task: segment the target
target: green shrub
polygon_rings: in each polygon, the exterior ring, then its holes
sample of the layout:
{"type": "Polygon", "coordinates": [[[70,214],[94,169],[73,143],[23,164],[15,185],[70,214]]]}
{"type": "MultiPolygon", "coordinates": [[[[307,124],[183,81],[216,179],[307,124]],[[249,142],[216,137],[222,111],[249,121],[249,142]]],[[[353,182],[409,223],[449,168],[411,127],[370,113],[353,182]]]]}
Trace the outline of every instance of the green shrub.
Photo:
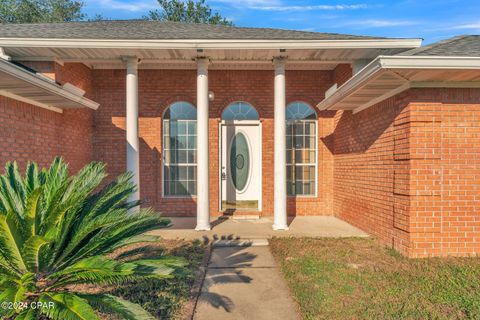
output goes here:
{"type": "Polygon", "coordinates": [[[35,163],[28,164],[25,175],[20,174],[16,163],[8,163],[0,180],[0,317],[18,320],[27,319],[99,319],[96,311],[100,311],[115,314],[124,319],[155,319],[139,305],[110,294],[94,293],[80,289],[86,285],[97,287],[104,285],[112,285],[145,279],[170,277],[173,270],[185,264],[181,259],[167,256],[123,262],[110,258],[109,254],[118,249],[139,242],[157,241],[157,237],[145,235],[145,231],[168,226],[170,221],[149,209],[138,209],[139,202],[129,202],[129,197],[136,191],[136,186],[132,183],[130,174],[124,174],[103,188],[98,187],[106,176],[104,164],[95,162],[86,166],[74,176],[69,176],[67,165],[58,157],[48,169],[39,170],[35,163]]]}

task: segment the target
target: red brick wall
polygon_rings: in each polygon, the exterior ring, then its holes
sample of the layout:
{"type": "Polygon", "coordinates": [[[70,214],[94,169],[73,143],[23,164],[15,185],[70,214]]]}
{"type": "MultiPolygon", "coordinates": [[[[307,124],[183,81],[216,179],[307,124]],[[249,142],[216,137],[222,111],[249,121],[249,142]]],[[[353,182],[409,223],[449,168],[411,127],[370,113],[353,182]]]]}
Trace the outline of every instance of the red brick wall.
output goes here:
{"type": "Polygon", "coordinates": [[[464,255],[480,253],[480,89],[415,89],[398,95],[355,115],[350,112],[338,113],[335,119],[334,144],[334,211],[336,215],[372,234],[385,243],[412,257],[420,257],[444,255],[464,255]]]}
{"type": "Polygon", "coordinates": [[[402,160],[396,158],[397,149],[403,145],[399,142],[405,136],[403,122],[406,102],[400,97],[395,97],[354,115],[350,111],[338,112],[335,118],[336,124],[334,134],[334,174],[333,181],[334,203],[334,214],[344,220],[355,225],[380,239],[384,242],[402,251],[406,251],[408,246],[408,233],[401,228],[400,223],[393,213],[401,203],[394,190],[395,176],[396,170],[404,169],[402,160]]]}
{"type": "MultiPolygon", "coordinates": [[[[350,112],[318,112],[318,196],[313,198],[288,198],[288,210],[290,215],[335,215],[372,234],[384,243],[411,257],[479,254],[480,248],[480,89],[412,89],[382,102],[355,115],[350,112]]],[[[53,63],[35,62],[27,64],[61,83],[69,82],[85,90],[87,96],[101,103],[99,110],[68,110],[57,113],[0,96],[0,131],[4,134],[0,142],[0,162],[16,160],[23,166],[31,159],[46,167],[56,155],[63,155],[75,171],[93,159],[106,162],[112,178],[125,170],[125,70],[91,70],[80,64],[66,64],[62,66],[53,63]]],[[[140,90],[141,194],[148,204],[168,215],[196,215],[195,198],[162,198],[161,145],[162,114],[171,103],[182,100],[196,104],[196,72],[192,70],[140,70],[140,90]]],[[[210,187],[212,215],[218,215],[218,123],[222,111],[231,101],[246,101],[257,107],[262,123],[263,215],[273,215],[273,71],[242,71],[210,71],[210,88],[215,94],[215,101],[210,103],[210,187]]],[[[344,64],[331,71],[287,71],[287,102],[304,101],[313,106],[323,99],[324,93],[333,83],[343,84],[351,75],[351,66],[344,64]]]]}
{"type": "Polygon", "coordinates": [[[334,70],[334,72],[333,76],[335,81],[333,82],[337,83],[338,87],[339,87],[352,77],[352,72],[353,72],[352,68],[350,64],[338,64],[334,70]]]}
{"type": "MultiPolygon", "coordinates": [[[[71,171],[75,172],[93,159],[93,151],[92,138],[93,130],[92,111],[86,110],[66,110],[62,113],[52,111],[0,96],[0,129],[2,133],[0,157],[0,164],[16,160],[22,168],[29,161],[36,161],[42,166],[48,166],[56,155],[63,156],[70,165],[71,171]]],[[[87,91],[88,96],[91,92],[91,78],[90,69],[80,64],[67,64],[63,67],[53,63],[43,62],[24,63],[61,83],[69,82],[87,91]]]]}
{"type": "Polygon", "coordinates": [[[412,120],[410,136],[410,221],[411,245],[410,256],[421,257],[436,255],[456,255],[461,256],[479,254],[480,250],[480,89],[411,89],[411,101],[409,106],[412,120]]]}
{"type": "MultiPolygon", "coordinates": [[[[161,143],[162,113],[174,101],[184,100],[195,104],[196,96],[196,70],[139,70],[140,105],[139,116],[141,176],[141,194],[146,202],[165,214],[172,215],[196,215],[195,199],[188,198],[184,199],[162,197],[161,158],[162,147],[161,143]]],[[[273,71],[262,71],[242,70],[223,71],[211,70],[209,74],[209,89],[215,93],[215,100],[210,103],[210,205],[212,215],[219,215],[218,208],[218,122],[222,111],[231,102],[242,100],[250,103],[256,107],[261,117],[263,134],[263,177],[273,177],[273,71]]],[[[94,137],[95,159],[108,163],[109,172],[114,176],[125,170],[125,70],[94,70],[94,99],[102,105],[95,114],[95,132],[94,137]]],[[[299,215],[332,215],[332,190],[333,158],[331,152],[332,142],[329,137],[333,129],[333,114],[329,112],[319,113],[318,198],[289,198],[288,203],[289,213],[299,215]]],[[[287,71],[287,102],[302,100],[314,106],[323,99],[325,90],[332,85],[332,71],[287,71]]],[[[262,215],[273,215],[273,178],[263,178],[263,206],[262,215]]]]}

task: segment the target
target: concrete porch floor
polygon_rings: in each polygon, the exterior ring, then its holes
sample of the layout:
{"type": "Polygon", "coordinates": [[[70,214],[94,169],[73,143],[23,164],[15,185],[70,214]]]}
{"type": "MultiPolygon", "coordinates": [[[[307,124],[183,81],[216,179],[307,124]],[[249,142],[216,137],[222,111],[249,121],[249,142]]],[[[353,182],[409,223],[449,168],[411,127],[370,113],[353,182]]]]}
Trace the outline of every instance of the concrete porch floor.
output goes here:
{"type": "Polygon", "coordinates": [[[158,235],[165,239],[184,239],[188,240],[199,239],[253,239],[279,237],[368,237],[369,235],[361,230],[335,217],[329,216],[303,216],[299,217],[289,217],[289,230],[285,231],[272,231],[273,218],[267,217],[254,220],[222,219],[216,219],[211,222],[212,230],[208,231],[195,231],[196,217],[169,217],[173,225],[166,229],[162,229],[151,231],[150,234],[158,235]]]}

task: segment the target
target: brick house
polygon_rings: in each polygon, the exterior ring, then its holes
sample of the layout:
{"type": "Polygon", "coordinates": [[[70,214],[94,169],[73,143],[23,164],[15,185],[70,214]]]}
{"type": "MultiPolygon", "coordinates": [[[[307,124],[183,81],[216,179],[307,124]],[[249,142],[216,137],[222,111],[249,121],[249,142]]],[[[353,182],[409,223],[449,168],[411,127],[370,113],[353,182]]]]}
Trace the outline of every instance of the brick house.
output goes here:
{"type": "Polygon", "coordinates": [[[104,161],[112,177],[126,170],[132,171],[139,186],[138,197],[167,216],[196,216],[199,230],[210,229],[210,218],[226,214],[274,216],[274,229],[287,229],[287,215],[334,215],[370,233],[384,243],[411,257],[455,255],[462,256],[480,253],[480,36],[460,36],[422,48],[420,39],[395,39],[281,30],[138,21],[107,21],[57,24],[3,25],[0,29],[0,163],[15,160],[24,165],[31,159],[46,167],[56,155],[64,156],[74,172],[90,161],[104,161]]]}

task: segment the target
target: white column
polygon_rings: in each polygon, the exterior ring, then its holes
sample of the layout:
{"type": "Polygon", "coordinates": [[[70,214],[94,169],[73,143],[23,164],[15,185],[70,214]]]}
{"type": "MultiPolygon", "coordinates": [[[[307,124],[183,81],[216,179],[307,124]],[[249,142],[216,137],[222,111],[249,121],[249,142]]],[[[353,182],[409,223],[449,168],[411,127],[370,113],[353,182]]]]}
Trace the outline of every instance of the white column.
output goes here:
{"type": "Polygon", "coordinates": [[[287,203],[286,180],[286,107],[285,78],[285,58],[274,58],[275,73],[274,82],[274,219],[273,230],[288,230],[287,217],[287,203]]]}
{"type": "Polygon", "coordinates": [[[137,191],[131,196],[130,200],[132,201],[140,199],[140,176],[139,153],[138,113],[138,57],[125,57],[124,59],[126,63],[127,70],[126,81],[126,128],[127,150],[127,155],[126,160],[127,166],[127,170],[134,174],[132,180],[137,186],[137,191]]]}
{"type": "Polygon", "coordinates": [[[199,231],[206,230],[210,230],[209,199],[209,130],[208,126],[209,116],[208,79],[208,66],[209,62],[208,58],[199,58],[197,61],[197,225],[195,230],[199,231]]]}

